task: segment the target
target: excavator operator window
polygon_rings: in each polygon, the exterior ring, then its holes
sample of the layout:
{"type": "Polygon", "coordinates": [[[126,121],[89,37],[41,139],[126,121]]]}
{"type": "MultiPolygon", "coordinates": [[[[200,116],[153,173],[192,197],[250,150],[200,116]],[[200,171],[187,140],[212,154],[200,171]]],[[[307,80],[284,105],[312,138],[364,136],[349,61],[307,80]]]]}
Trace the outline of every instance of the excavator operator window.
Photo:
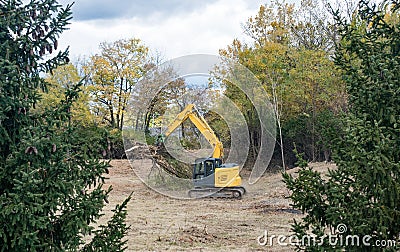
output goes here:
{"type": "Polygon", "coordinates": [[[203,162],[200,162],[195,164],[194,175],[194,179],[198,179],[203,178],[205,174],[204,173],[204,169],[203,162]]]}
{"type": "Polygon", "coordinates": [[[222,160],[220,159],[216,159],[216,168],[220,168],[222,165],[222,160]]]}
{"type": "Polygon", "coordinates": [[[208,161],[205,161],[206,175],[207,176],[213,173],[214,173],[214,162],[210,160],[206,160],[208,161]]]}

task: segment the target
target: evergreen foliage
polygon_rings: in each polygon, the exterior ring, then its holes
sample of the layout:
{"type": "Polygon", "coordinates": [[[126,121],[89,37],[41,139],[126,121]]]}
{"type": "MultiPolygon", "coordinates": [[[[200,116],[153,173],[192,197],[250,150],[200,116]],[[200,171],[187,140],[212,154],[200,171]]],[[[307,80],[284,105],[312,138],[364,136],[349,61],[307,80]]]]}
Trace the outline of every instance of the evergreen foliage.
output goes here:
{"type": "MultiPolygon", "coordinates": [[[[82,146],[76,148],[79,135],[71,119],[71,107],[79,95],[80,83],[73,85],[65,91],[65,96],[57,107],[33,113],[35,106],[40,100],[39,89],[46,90],[48,84],[42,77],[44,72],[52,72],[57,66],[68,63],[68,51],[59,51],[56,56],[51,57],[52,52],[58,50],[58,38],[66,28],[71,18],[71,5],[63,7],[54,0],[33,0],[26,4],[18,0],[1,1],[0,10],[0,144],[0,227],[0,251],[77,251],[89,240],[85,236],[90,235],[94,229],[91,225],[101,216],[101,212],[111,188],[103,190],[104,176],[109,166],[108,162],[98,160],[94,154],[82,152],[82,146]]],[[[111,244],[120,244],[122,236],[112,237],[116,232],[125,233],[127,226],[123,223],[126,202],[116,210],[113,220],[107,224],[112,228],[95,231],[94,241],[101,237],[111,243],[98,244],[103,251],[111,244]]]]}
{"type": "Polygon", "coordinates": [[[298,179],[286,174],[283,179],[292,193],[290,197],[293,201],[293,206],[307,213],[301,223],[295,223],[293,229],[298,236],[311,232],[318,238],[322,245],[311,244],[299,248],[309,251],[376,251],[396,251],[400,248],[391,246],[383,247],[373,246],[381,241],[395,240],[399,245],[400,223],[400,133],[399,129],[400,111],[400,23],[392,20],[398,20],[400,3],[393,1],[385,1],[378,6],[360,0],[357,17],[350,23],[335,14],[342,38],[336,54],[336,63],[343,71],[349,97],[350,111],[346,118],[343,138],[336,140],[335,151],[335,158],[338,168],[329,172],[326,179],[320,173],[309,168],[300,169],[298,179]],[[359,244],[344,243],[334,245],[322,236],[330,231],[339,234],[336,228],[340,224],[345,224],[348,229],[340,233],[341,236],[356,235],[360,237],[359,244]],[[366,245],[361,239],[366,236],[371,236],[366,245]]]}

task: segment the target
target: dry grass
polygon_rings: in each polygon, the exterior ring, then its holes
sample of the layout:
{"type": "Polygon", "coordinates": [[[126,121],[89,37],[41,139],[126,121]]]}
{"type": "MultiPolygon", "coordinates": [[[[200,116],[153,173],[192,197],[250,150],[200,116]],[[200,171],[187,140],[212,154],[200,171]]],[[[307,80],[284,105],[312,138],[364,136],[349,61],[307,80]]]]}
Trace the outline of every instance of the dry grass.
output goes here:
{"type": "MultiPolygon", "coordinates": [[[[114,188],[110,196],[110,203],[105,209],[105,218],[109,217],[114,206],[122,201],[133,191],[133,196],[128,206],[128,214],[127,221],[131,228],[127,238],[129,251],[164,251],[168,250],[177,251],[266,251],[293,251],[292,247],[284,247],[276,245],[272,247],[261,247],[257,241],[258,236],[263,235],[266,229],[269,234],[282,235],[288,235],[294,219],[300,219],[302,215],[298,211],[291,209],[289,200],[284,198],[290,194],[285,187],[280,173],[268,174],[261,178],[259,182],[254,185],[243,184],[247,188],[247,193],[242,200],[226,199],[210,199],[184,200],[174,199],[158,194],[146,186],[136,177],[127,160],[112,160],[108,183],[114,188]]],[[[330,164],[317,163],[312,165],[318,170],[325,173],[330,168],[335,168],[330,164]]],[[[298,169],[292,169],[288,173],[294,173],[298,169]]],[[[241,174],[245,179],[247,174],[241,174]]]]}

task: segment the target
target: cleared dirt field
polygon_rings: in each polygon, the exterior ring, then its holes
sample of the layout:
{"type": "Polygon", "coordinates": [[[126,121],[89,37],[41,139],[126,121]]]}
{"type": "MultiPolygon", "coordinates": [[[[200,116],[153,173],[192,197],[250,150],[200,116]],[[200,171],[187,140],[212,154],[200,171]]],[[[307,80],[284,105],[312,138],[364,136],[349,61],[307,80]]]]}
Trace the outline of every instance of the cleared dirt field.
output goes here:
{"type": "MultiPolygon", "coordinates": [[[[127,222],[131,227],[128,236],[128,251],[278,251],[293,251],[294,247],[280,246],[275,239],[273,246],[260,246],[256,239],[267,231],[269,235],[289,235],[293,220],[302,218],[301,213],[291,208],[289,200],[284,198],[289,194],[284,186],[280,173],[272,174],[267,174],[254,185],[250,186],[244,183],[248,193],[240,200],[215,198],[188,200],[173,199],[159,194],[146,186],[135,174],[127,160],[113,160],[107,184],[112,185],[114,189],[110,196],[110,202],[105,209],[105,218],[109,217],[114,206],[122,201],[133,191],[133,196],[128,206],[128,213],[127,222]]],[[[325,171],[335,166],[317,163],[310,165],[321,171],[325,171]]],[[[247,172],[242,171],[243,180],[246,181],[247,172]]],[[[289,173],[293,173],[298,169],[292,169],[289,173]]]]}

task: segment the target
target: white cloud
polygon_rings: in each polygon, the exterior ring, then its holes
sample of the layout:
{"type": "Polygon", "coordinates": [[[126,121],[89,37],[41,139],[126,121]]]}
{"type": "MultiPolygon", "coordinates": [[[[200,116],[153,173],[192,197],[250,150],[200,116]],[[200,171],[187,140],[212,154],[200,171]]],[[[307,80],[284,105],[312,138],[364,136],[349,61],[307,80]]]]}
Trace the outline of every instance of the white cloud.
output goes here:
{"type": "Polygon", "coordinates": [[[102,41],[112,42],[122,38],[139,38],[153,51],[158,50],[168,59],[189,54],[201,53],[218,54],[218,49],[225,48],[235,37],[243,37],[241,23],[245,22],[247,18],[256,14],[259,7],[262,3],[258,1],[234,0],[218,0],[191,11],[170,14],[155,12],[145,17],[138,16],[130,18],[78,21],[71,21],[70,30],[63,33],[59,43],[62,48],[70,44],[70,54],[73,60],[80,56],[89,56],[98,52],[98,46],[102,41]]]}

